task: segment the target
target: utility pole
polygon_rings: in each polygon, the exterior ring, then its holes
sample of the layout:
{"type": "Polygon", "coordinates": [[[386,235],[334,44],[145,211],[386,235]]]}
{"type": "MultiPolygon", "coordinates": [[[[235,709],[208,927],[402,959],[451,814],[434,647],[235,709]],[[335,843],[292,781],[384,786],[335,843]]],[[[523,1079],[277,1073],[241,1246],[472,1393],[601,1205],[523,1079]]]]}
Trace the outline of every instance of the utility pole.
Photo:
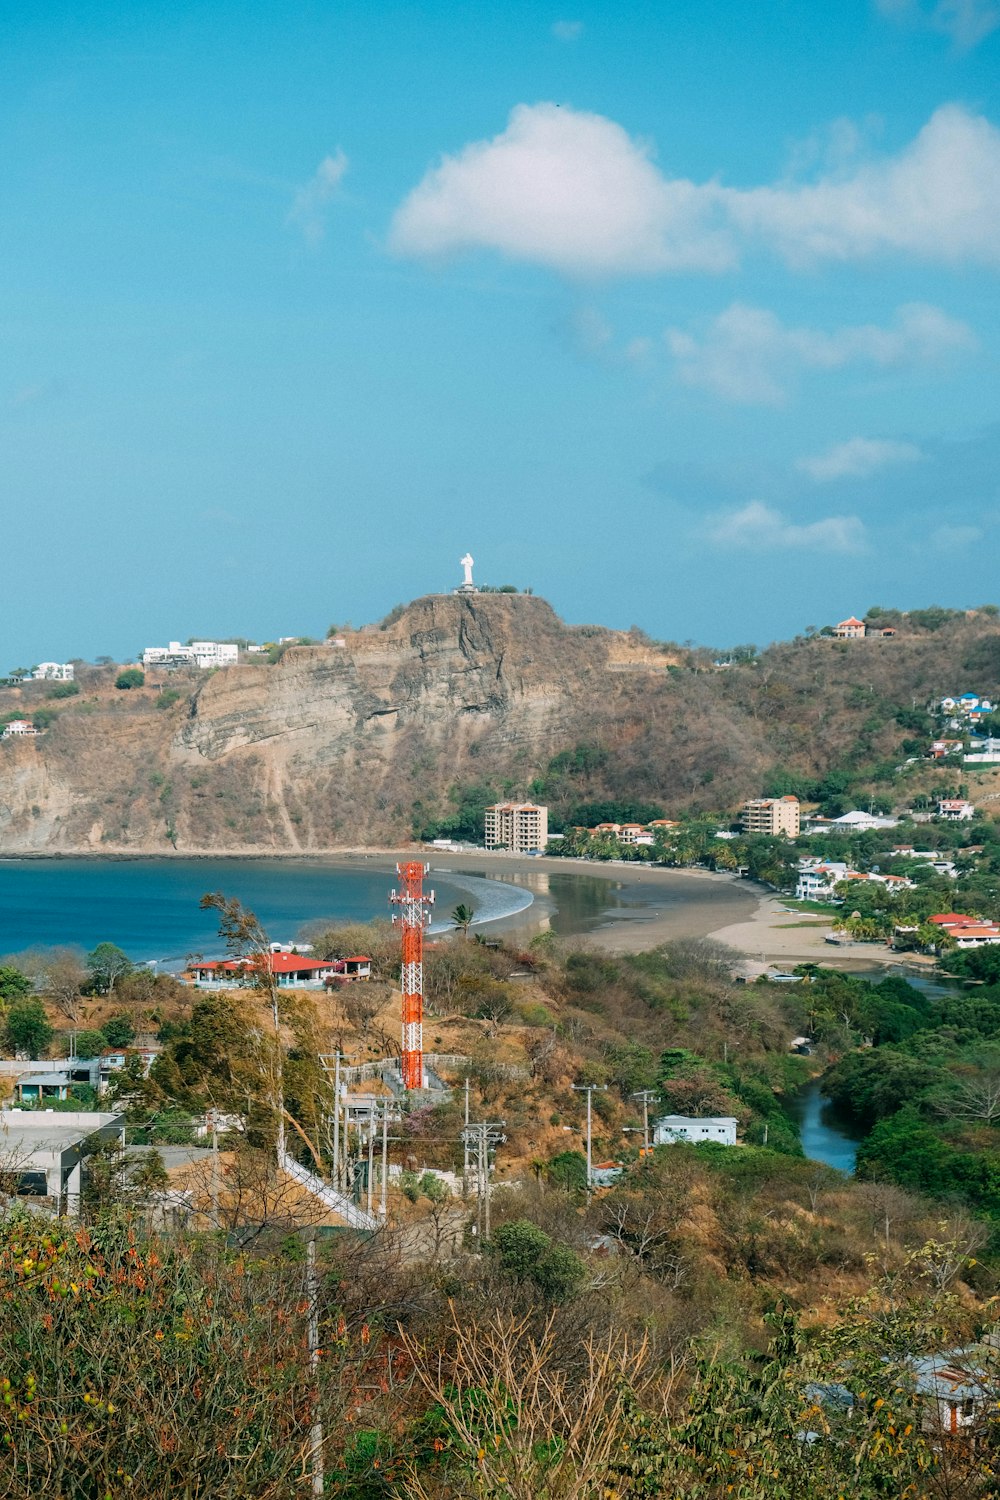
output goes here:
{"type": "Polygon", "coordinates": [[[505,1121],[490,1122],[482,1121],[469,1124],[462,1130],[462,1139],[467,1152],[475,1145],[477,1156],[477,1237],[481,1248],[484,1241],[489,1239],[491,1228],[490,1179],[489,1149],[507,1140],[502,1131],[505,1121]]]}
{"type": "Polygon", "coordinates": [[[339,1046],[335,1054],[334,1101],[333,1143],[333,1182],[336,1188],[341,1188],[340,1153],[340,1071],[341,1057],[339,1046]]]}
{"type": "Polygon", "coordinates": [[[587,1169],[587,1192],[589,1196],[592,1191],[592,1095],[594,1091],[606,1091],[606,1085],[600,1085],[588,1084],[586,1085],[573,1085],[574,1091],[585,1092],[587,1097],[586,1151],[587,1169]]]}
{"type": "Polygon", "coordinates": [[[368,1134],[367,1180],[367,1211],[370,1215],[372,1211],[373,1193],[374,1149],[375,1127],[375,1106],[374,1101],[369,1115],[368,1134]]]}
{"type": "Polygon", "coordinates": [[[211,1132],[211,1199],[213,1228],[218,1228],[219,1220],[219,1167],[217,1113],[213,1105],[210,1110],[211,1132]]]}
{"type": "Polygon", "coordinates": [[[649,1129],[649,1104],[651,1100],[657,1100],[659,1096],[654,1091],[647,1089],[634,1092],[631,1097],[642,1100],[643,1110],[643,1136],[644,1154],[648,1154],[650,1148],[649,1129]]]}
{"type": "Polygon", "coordinates": [[[462,1189],[463,1200],[468,1198],[468,1186],[470,1155],[469,1141],[467,1135],[470,1118],[470,1079],[467,1074],[464,1084],[464,1120],[463,1141],[463,1166],[462,1189]]]}
{"type": "Polygon", "coordinates": [[[380,1201],[379,1212],[381,1217],[384,1221],[387,1216],[387,1187],[388,1105],[385,1101],[382,1106],[382,1150],[381,1173],[380,1201]]]}
{"type": "Polygon", "coordinates": [[[311,1229],[307,1243],[306,1272],[306,1283],[308,1310],[308,1343],[309,1365],[313,1380],[313,1398],[315,1402],[316,1415],[310,1431],[310,1465],[311,1491],[313,1496],[323,1497],[325,1483],[323,1449],[324,1443],[324,1433],[320,1409],[319,1367],[320,1357],[318,1296],[319,1282],[316,1267],[316,1254],[315,1231],[311,1229]]]}

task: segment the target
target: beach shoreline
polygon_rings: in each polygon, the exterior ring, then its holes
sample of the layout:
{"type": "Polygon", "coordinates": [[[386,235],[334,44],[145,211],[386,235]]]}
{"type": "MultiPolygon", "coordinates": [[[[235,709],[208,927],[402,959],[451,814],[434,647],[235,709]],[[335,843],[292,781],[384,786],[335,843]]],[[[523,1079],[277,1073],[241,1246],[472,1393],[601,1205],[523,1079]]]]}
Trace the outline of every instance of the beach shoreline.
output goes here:
{"type": "MultiPolygon", "coordinates": [[[[431,866],[431,885],[436,872],[457,888],[463,888],[462,876],[483,876],[522,887],[531,900],[519,910],[472,924],[475,929],[525,943],[548,930],[570,941],[616,953],[638,953],[674,940],[707,938],[724,944],[740,955],[785,969],[809,962],[848,971],[885,967],[906,967],[934,971],[937,962],[923,955],[900,955],[880,945],[844,942],[834,946],[824,941],[834,918],[788,911],[781,895],[730,873],[632,863],[511,854],[504,851],[456,851],[412,846],[400,848],[344,847],[324,850],[264,851],[259,849],[191,852],[112,849],[0,854],[0,862],[77,860],[114,863],[168,860],[310,862],[341,870],[383,870],[391,877],[397,863],[419,860],[431,866]],[[609,909],[576,927],[561,911],[551,883],[576,877],[607,884],[609,909]]],[[[465,887],[475,905],[476,886],[465,887]]]]}

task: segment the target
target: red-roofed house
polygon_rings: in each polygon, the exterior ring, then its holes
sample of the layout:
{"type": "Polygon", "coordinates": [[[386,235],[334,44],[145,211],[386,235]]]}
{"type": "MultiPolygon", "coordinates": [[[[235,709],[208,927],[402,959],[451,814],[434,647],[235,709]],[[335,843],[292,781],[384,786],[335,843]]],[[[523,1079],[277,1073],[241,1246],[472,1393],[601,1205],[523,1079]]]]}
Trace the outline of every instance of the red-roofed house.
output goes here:
{"type": "MultiPolygon", "coordinates": [[[[270,968],[278,986],[293,988],[319,988],[330,979],[350,977],[370,977],[370,960],[359,957],[337,960],[317,960],[299,955],[278,952],[270,954],[270,968]]],[[[192,964],[189,970],[195,984],[222,987],[235,987],[249,981],[254,965],[247,958],[213,961],[201,961],[192,964]]]]}
{"type": "Polygon", "coordinates": [[[853,616],[838,623],[833,632],[838,639],[863,639],[867,631],[864,622],[853,616]]]}

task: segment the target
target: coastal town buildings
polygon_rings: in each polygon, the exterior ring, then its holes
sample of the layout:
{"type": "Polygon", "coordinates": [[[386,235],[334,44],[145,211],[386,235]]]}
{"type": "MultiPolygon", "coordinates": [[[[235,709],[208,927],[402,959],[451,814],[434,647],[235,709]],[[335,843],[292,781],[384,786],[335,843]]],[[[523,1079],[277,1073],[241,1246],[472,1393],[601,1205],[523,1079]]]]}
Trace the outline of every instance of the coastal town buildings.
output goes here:
{"type": "Polygon", "coordinates": [[[502,848],[515,852],[532,852],[545,849],[548,839],[548,810],[546,806],[529,803],[506,802],[488,806],[485,810],[485,842],[487,848],[502,848]]]}
{"type": "Polygon", "coordinates": [[[795,796],[784,796],[779,798],[747,800],[742,806],[741,819],[743,831],[749,834],[764,834],[774,836],[798,837],[800,830],[800,804],[795,796]]]}
{"type": "Polygon", "coordinates": [[[166,666],[193,665],[201,669],[208,669],[236,664],[240,648],[234,643],[203,641],[196,641],[186,645],[173,641],[166,647],[146,647],[142,654],[142,666],[166,666]]]}

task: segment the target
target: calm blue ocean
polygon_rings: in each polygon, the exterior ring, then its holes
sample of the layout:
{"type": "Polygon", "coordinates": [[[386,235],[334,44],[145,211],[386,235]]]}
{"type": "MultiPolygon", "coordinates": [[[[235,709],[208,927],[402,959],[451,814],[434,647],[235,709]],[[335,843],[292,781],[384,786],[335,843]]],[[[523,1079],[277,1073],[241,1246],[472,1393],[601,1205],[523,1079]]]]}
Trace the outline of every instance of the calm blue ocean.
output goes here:
{"type": "MultiPolygon", "coordinates": [[[[0,955],[35,946],[77,945],[89,950],[103,940],[114,942],[136,961],[157,960],[175,963],[192,952],[209,953],[220,950],[215,914],[198,909],[201,895],[218,890],[252,908],[275,941],[295,940],[304,924],[327,918],[340,922],[390,916],[388,894],[395,882],[394,866],[346,868],[308,860],[59,860],[0,860],[0,955]]],[[[530,904],[530,892],[502,882],[463,876],[453,884],[432,874],[438,919],[445,921],[456,904],[470,899],[482,921],[506,916],[530,904]]]]}

